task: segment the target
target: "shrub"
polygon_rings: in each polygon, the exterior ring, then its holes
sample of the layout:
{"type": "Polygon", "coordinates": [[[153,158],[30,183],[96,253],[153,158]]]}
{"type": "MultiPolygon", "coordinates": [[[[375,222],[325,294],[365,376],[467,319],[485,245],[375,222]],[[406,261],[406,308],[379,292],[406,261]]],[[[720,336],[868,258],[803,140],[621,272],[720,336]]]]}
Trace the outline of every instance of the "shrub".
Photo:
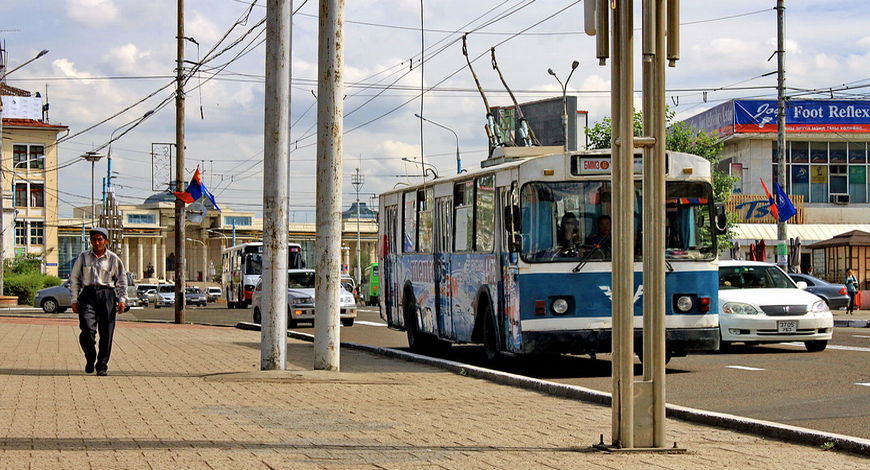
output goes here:
{"type": "Polygon", "coordinates": [[[37,291],[44,288],[58,285],[62,283],[61,279],[41,273],[42,258],[34,255],[19,255],[12,259],[5,260],[4,287],[6,295],[18,296],[18,303],[24,305],[32,304],[37,291]]]}

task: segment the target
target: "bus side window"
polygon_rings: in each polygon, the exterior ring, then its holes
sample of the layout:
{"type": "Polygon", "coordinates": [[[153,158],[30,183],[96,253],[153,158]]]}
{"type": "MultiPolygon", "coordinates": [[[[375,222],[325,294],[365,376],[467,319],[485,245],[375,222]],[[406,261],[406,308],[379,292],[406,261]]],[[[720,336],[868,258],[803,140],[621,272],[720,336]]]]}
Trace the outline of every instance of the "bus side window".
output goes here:
{"type": "Polygon", "coordinates": [[[477,179],[475,203],[475,251],[486,252],[492,252],[494,243],[494,220],[495,198],[494,175],[487,175],[477,179]]]}
{"type": "Polygon", "coordinates": [[[458,183],[454,186],[454,251],[458,252],[467,251],[471,251],[473,248],[474,225],[473,227],[473,198],[474,180],[470,180],[458,183]]]}

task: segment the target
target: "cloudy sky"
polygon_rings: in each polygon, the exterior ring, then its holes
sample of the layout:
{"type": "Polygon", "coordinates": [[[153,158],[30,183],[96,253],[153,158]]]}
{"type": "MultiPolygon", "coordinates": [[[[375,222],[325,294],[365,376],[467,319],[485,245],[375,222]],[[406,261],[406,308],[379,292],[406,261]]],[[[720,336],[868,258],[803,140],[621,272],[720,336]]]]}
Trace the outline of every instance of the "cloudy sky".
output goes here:
{"type": "MultiPolygon", "coordinates": [[[[567,89],[577,97],[593,123],[609,115],[610,66],[600,67],[595,58],[594,39],[582,33],[583,1],[563,0],[423,0],[426,56],[421,74],[421,0],[347,0],[345,74],[347,87],[344,150],[344,206],[354,197],[350,176],[358,166],[365,177],[361,200],[406,181],[420,169],[400,159],[421,155],[420,121],[413,116],[421,110],[420,84],[437,87],[424,95],[422,114],[457,131],[465,167],[475,167],[486,154],[483,105],[461,53],[460,35],[469,30],[468,53],[474,58],[496,46],[500,67],[521,102],[557,96],[561,90],[546,70],[551,67],[564,79],[574,59],[581,61],[567,89]]],[[[0,37],[8,52],[10,69],[48,48],[49,54],[9,76],[8,84],[32,91],[48,92],[51,122],[67,125],[74,135],[149,96],[154,96],[104,124],[68,140],[58,146],[61,164],[107,142],[112,132],[157,108],[154,114],[111,146],[121,202],[135,203],[152,193],[151,143],[174,141],[173,84],[175,61],[176,2],[172,0],[8,0],[0,3],[0,37]]],[[[200,44],[187,43],[187,61],[198,62],[237,24],[216,50],[240,40],[237,45],[207,63],[188,83],[186,123],[188,173],[200,164],[206,172],[205,181],[222,205],[258,212],[262,201],[264,30],[258,23],[265,15],[264,0],[250,7],[251,0],[186,0],[186,34],[200,44]]],[[[774,0],[733,0],[726,2],[682,1],[682,59],[668,73],[669,102],[680,117],[687,117],[727,99],[739,97],[775,97],[776,75],[759,77],[775,70],[776,17],[774,0]]],[[[846,0],[834,2],[787,1],[787,83],[791,92],[870,84],[870,38],[866,1],[846,0]]],[[[317,51],[317,0],[294,0],[293,50],[291,208],[295,221],[313,221],[315,160],[315,106],[317,51]]],[[[70,215],[72,206],[88,205],[91,169],[83,162],[60,169],[60,215],[70,215]]],[[[455,140],[447,131],[427,124],[423,129],[423,153],[444,175],[453,173],[455,140]]],[[[492,106],[511,104],[486,56],[474,64],[492,106]]],[[[868,90],[857,88],[834,96],[863,96],[868,90]]],[[[106,174],[103,161],[96,172],[106,174]]]]}

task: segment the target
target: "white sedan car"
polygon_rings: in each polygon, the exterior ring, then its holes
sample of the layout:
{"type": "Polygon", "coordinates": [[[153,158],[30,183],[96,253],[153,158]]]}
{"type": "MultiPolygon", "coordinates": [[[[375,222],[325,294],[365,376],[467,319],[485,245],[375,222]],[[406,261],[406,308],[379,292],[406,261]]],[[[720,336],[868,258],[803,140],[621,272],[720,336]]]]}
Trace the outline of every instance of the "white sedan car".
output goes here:
{"type": "Polygon", "coordinates": [[[775,265],[759,261],[721,261],[719,271],[719,317],[721,344],[723,348],[734,342],[750,344],[802,341],[810,352],[823,351],[832,337],[833,329],[833,317],[827,304],[820,298],[806,291],[775,265]]]}
{"type": "MultiPolygon", "coordinates": [[[[314,287],[315,283],[315,271],[311,269],[290,269],[288,273],[287,303],[288,307],[288,328],[294,327],[300,322],[309,322],[314,323],[315,317],[314,287]]],[[[342,325],[348,327],[353,326],[357,313],[357,309],[354,295],[342,288],[340,292],[340,320],[342,325]]],[[[253,316],[253,323],[261,324],[262,317],[262,283],[258,283],[252,296],[253,316]]]]}

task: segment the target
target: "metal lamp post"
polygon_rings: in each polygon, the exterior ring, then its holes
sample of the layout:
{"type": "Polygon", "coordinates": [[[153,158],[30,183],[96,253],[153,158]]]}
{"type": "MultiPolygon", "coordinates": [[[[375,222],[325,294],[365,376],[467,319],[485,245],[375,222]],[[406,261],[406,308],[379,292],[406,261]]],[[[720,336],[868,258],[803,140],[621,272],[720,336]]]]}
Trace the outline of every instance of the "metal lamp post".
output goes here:
{"type": "Polygon", "coordinates": [[[80,157],[90,162],[92,167],[91,176],[91,211],[92,227],[95,223],[96,219],[95,215],[94,184],[95,184],[94,177],[94,169],[95,163],[103,158],[103,155],[95,152],[87,152],[80,157]]]}
{"type": "MultiPolygon", "coordinates": [[[[207,281],[208,269],[208,250],[207,246],[204,241],[196,239],[190,238],[186,238],[187,241],[195,242],[201,244],[203,247],[203,281],[207,281]]],[[[188,276],[191,277],[193,276],[188,276]]]]}
{"type": "Polygon", "coordinates": [[[356,195],[356,227],[357,231],[356,248],[356,265],[354,270],[356,286],[359,286],[361,282],[361,272],[360,233],[360,210],[359,191],[364,183],[365,175],[361,175],[359,168],[356,168],[355,174],[352,177],[352,184],[355,189],[356,195]]]}
{"type": "MultiPolygon", "coordinates": [[[[3,133],[3,110],[2,99],[0,99],[0,296],[4,295],[4,284],[5,234],[6,228],[5,217],[4,200],[5,194],[3,186],[2,158],[3,154],[3,141],[2,137],[3,133]]],[[[47,54],[49,51],[45,49],[39,52],[36,56],[28,60],[9,71],[5,71],[5,62],[0,61],[0,84],[5,83],[6,77],[16,71],[47,54]]]]}
{"type": "Polygon", "coordinates": [[[579,65],[579,61],[576,60],[571,63],[571,70],[567,78],[564,83],[560,80],[552,68],[548,68],[548,73],[555,78],[562,88],[562,100],[563,108],[562,113],[563,141],[564,143],[563,148],[567,153],[567,103],[566,88],[574,72],[579,65]]]}
{"type": "Polygon", "coordinates": [[[462,173],[462,167],[461,163],[459,141],[457,133],[452,129],[439,123],[415,113],[414,116],[426,122],[428,122],[441,128],[453,133],[456,140],[456,152],[457,174],[462,173]]]}

